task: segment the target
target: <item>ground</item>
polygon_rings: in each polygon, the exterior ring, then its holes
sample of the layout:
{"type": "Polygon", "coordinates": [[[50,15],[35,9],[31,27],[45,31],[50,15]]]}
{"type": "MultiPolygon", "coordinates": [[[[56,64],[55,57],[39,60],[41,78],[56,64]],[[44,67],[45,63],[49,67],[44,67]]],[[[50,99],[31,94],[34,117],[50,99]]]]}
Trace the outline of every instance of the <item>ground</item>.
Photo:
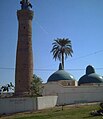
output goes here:
{"type": "Polygon", "coordinates": [[[94,117],[89,114],[90,112],[94,110],[98,110],[99,108],[99,106],[97,105],[84,105],[86,106],[82,105],[83,106],[77,105],[73,105],[75,106],[64,106],[62,111],[62,107],[56,107],[51,109],[47,109],[34,112],[28,112],[15,114],[6,116],[1,116],[0,119],[102,119],[103,117],[101,116],[96,116],[94,117]]]}

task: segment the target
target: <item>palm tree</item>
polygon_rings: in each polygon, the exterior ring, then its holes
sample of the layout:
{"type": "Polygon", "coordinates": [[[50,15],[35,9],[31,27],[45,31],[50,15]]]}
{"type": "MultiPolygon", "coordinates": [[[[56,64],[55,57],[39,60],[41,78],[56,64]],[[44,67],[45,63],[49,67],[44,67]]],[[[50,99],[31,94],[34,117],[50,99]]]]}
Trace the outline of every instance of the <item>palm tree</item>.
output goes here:
{"type": "Polygon", "coordinates": [[[51,51],[53,53],[53,57],[55,60],[58,59],[61,61],[62,61],[62,64],[64,70],[64,57],[65,55],[65,59],[69,56],[73,57],[72,56],[72,52],[73,53],[72,47],[71,40],[70,40],[67,38],[62,38],[64,39],[60,38],[56,38],[58,39],[54,40],[53,44],[52,42],[53,47],[51,51]]]}

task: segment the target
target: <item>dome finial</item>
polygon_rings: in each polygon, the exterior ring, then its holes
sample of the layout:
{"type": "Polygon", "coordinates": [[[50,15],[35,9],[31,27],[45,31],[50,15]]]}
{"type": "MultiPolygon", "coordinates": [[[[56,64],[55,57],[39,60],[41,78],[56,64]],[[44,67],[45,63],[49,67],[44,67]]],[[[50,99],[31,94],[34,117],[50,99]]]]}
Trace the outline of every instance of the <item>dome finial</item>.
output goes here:
{"type": "Polygon", "coordinates": [[[59,70],[63,70],[63,66],[61,62],[59,65],[59,70]]]}

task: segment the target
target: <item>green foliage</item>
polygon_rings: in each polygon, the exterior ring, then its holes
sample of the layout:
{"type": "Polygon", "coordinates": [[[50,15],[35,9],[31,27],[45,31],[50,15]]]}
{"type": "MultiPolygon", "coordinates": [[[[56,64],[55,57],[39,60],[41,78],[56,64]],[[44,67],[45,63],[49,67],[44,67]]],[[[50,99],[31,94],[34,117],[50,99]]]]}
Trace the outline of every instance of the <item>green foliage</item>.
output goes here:
{"type": "Polygon", "coordinates": [[[10,84],[9,84],[2,86],[1,85],[0,92],[9,92],[11,90],[15,91],[14,90],[14,86],[11,81],[10,84]]]}
{"type": "Polygon", "coordinates": [[[53,58],[56,60],[57,59],[61,61],[62,61],[63,69],[64,67],[64,57],[65,55],[65,60],[68,56],[72,56],[73,51],[72,48],[71,40],[67,39],[69,38],[64,39],[66,38],[60,39],[62,38],[56,38],[58,39],[54,40],[53,44],[52,42],[53,47],[51,51],[53,54],[53,58]]]}
{"type": "Polygon", "coordinates": [[[41,92],[40,92],[42,89],[42,79],[38,77],[34,74],[33,77],[33,81],[31,83],[31,89],[30,87],[31,96],[41,96],[41,92]]]}

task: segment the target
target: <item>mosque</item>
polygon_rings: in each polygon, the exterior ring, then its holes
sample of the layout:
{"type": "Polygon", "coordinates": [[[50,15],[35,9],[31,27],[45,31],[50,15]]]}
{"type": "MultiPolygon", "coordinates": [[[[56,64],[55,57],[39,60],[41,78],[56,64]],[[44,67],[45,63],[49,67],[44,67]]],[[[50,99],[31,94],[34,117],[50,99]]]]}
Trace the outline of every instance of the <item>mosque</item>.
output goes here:
{"type": "Polygon", "coordinates": [[[42,94],[43,96],[52,95],[57,95],[58,97],[58,99],[57,104],[61,105],[64,104],[77,103],[81,103],[94,102],[103,101],[102,90],[103,92],[103,76],[100,75],[96,73],[94,67],[90,65],[89,64],[86,68],[86,74],[84,75],[77,81],[73,75],[65,71],[62,67],[61,63],[60,62],[59,69],[55,72],[48,78],[47,83],[43,85],[43,87],[44,85],[42,94]]]}
{"type": "MultiPolygon", "coordinates": [[[[43,84],[43,87],[41,91],[40,91],[42,96],[54,95],[58,96],[58,104],[61,104],[66,103],[66,104],[78,102],[84,102],[97,101],[101,101],[103,98],[102,94],[103,88],[103,77],[98,74],[96,74],[95,69],[90,65],[87,66],[85,75],[84,75],[77,81],[73,75],[64,70],[61,63],[60,62],[58,70],[51,75],[50,76],[47,81],[47,83],[43,84]],[[94,96],[90,96],[93,95],[94,93],[94,96]]],[[[30,96],[30,90],[31,82],[33,79],[33,69],[32,42],[32,21],[34,14],[35,13],[31,10],[32,6],[29,0],[22,0],[20,1],[21,7],[21,9],[17,11],[18,25],[18,41],[16,55],[16,59],[15,78],[15,96],[17,97],[26,96],[30,96]]]]}
{"type": "Polygon", "coordinates": [[[103,76],[100,75],[96,73],[94,67],[90,65],[89,64],[86,68],[86,73],[77,81],[73,75],[64,70],[61,63],[60,62],[58,70],[51,74],[47,80],[47,83],[43,84],[42,83],[42,88],[40,92],[42,96],[40,97],[31,98],[30,95],[30,87],[31,82],[33,79],[33,70],[32,41],[32,21],[34,13],[31,9],[33,7],[32,6],[28,0],[21,0],[20,5],[21,3],[21,9],[17,11],[18,24],[18,40],[16,56],[15,80],[15,97],[10,98],[6,99],[0,99],[0,105],[2,106],[2,110],[0,110],[0,114],[5,113],[9,113],[32,110],[43,109],[52,107],[56,105],[72,104],[79,103],[98,102],[99,102],[103,101],[103,76]]]}

